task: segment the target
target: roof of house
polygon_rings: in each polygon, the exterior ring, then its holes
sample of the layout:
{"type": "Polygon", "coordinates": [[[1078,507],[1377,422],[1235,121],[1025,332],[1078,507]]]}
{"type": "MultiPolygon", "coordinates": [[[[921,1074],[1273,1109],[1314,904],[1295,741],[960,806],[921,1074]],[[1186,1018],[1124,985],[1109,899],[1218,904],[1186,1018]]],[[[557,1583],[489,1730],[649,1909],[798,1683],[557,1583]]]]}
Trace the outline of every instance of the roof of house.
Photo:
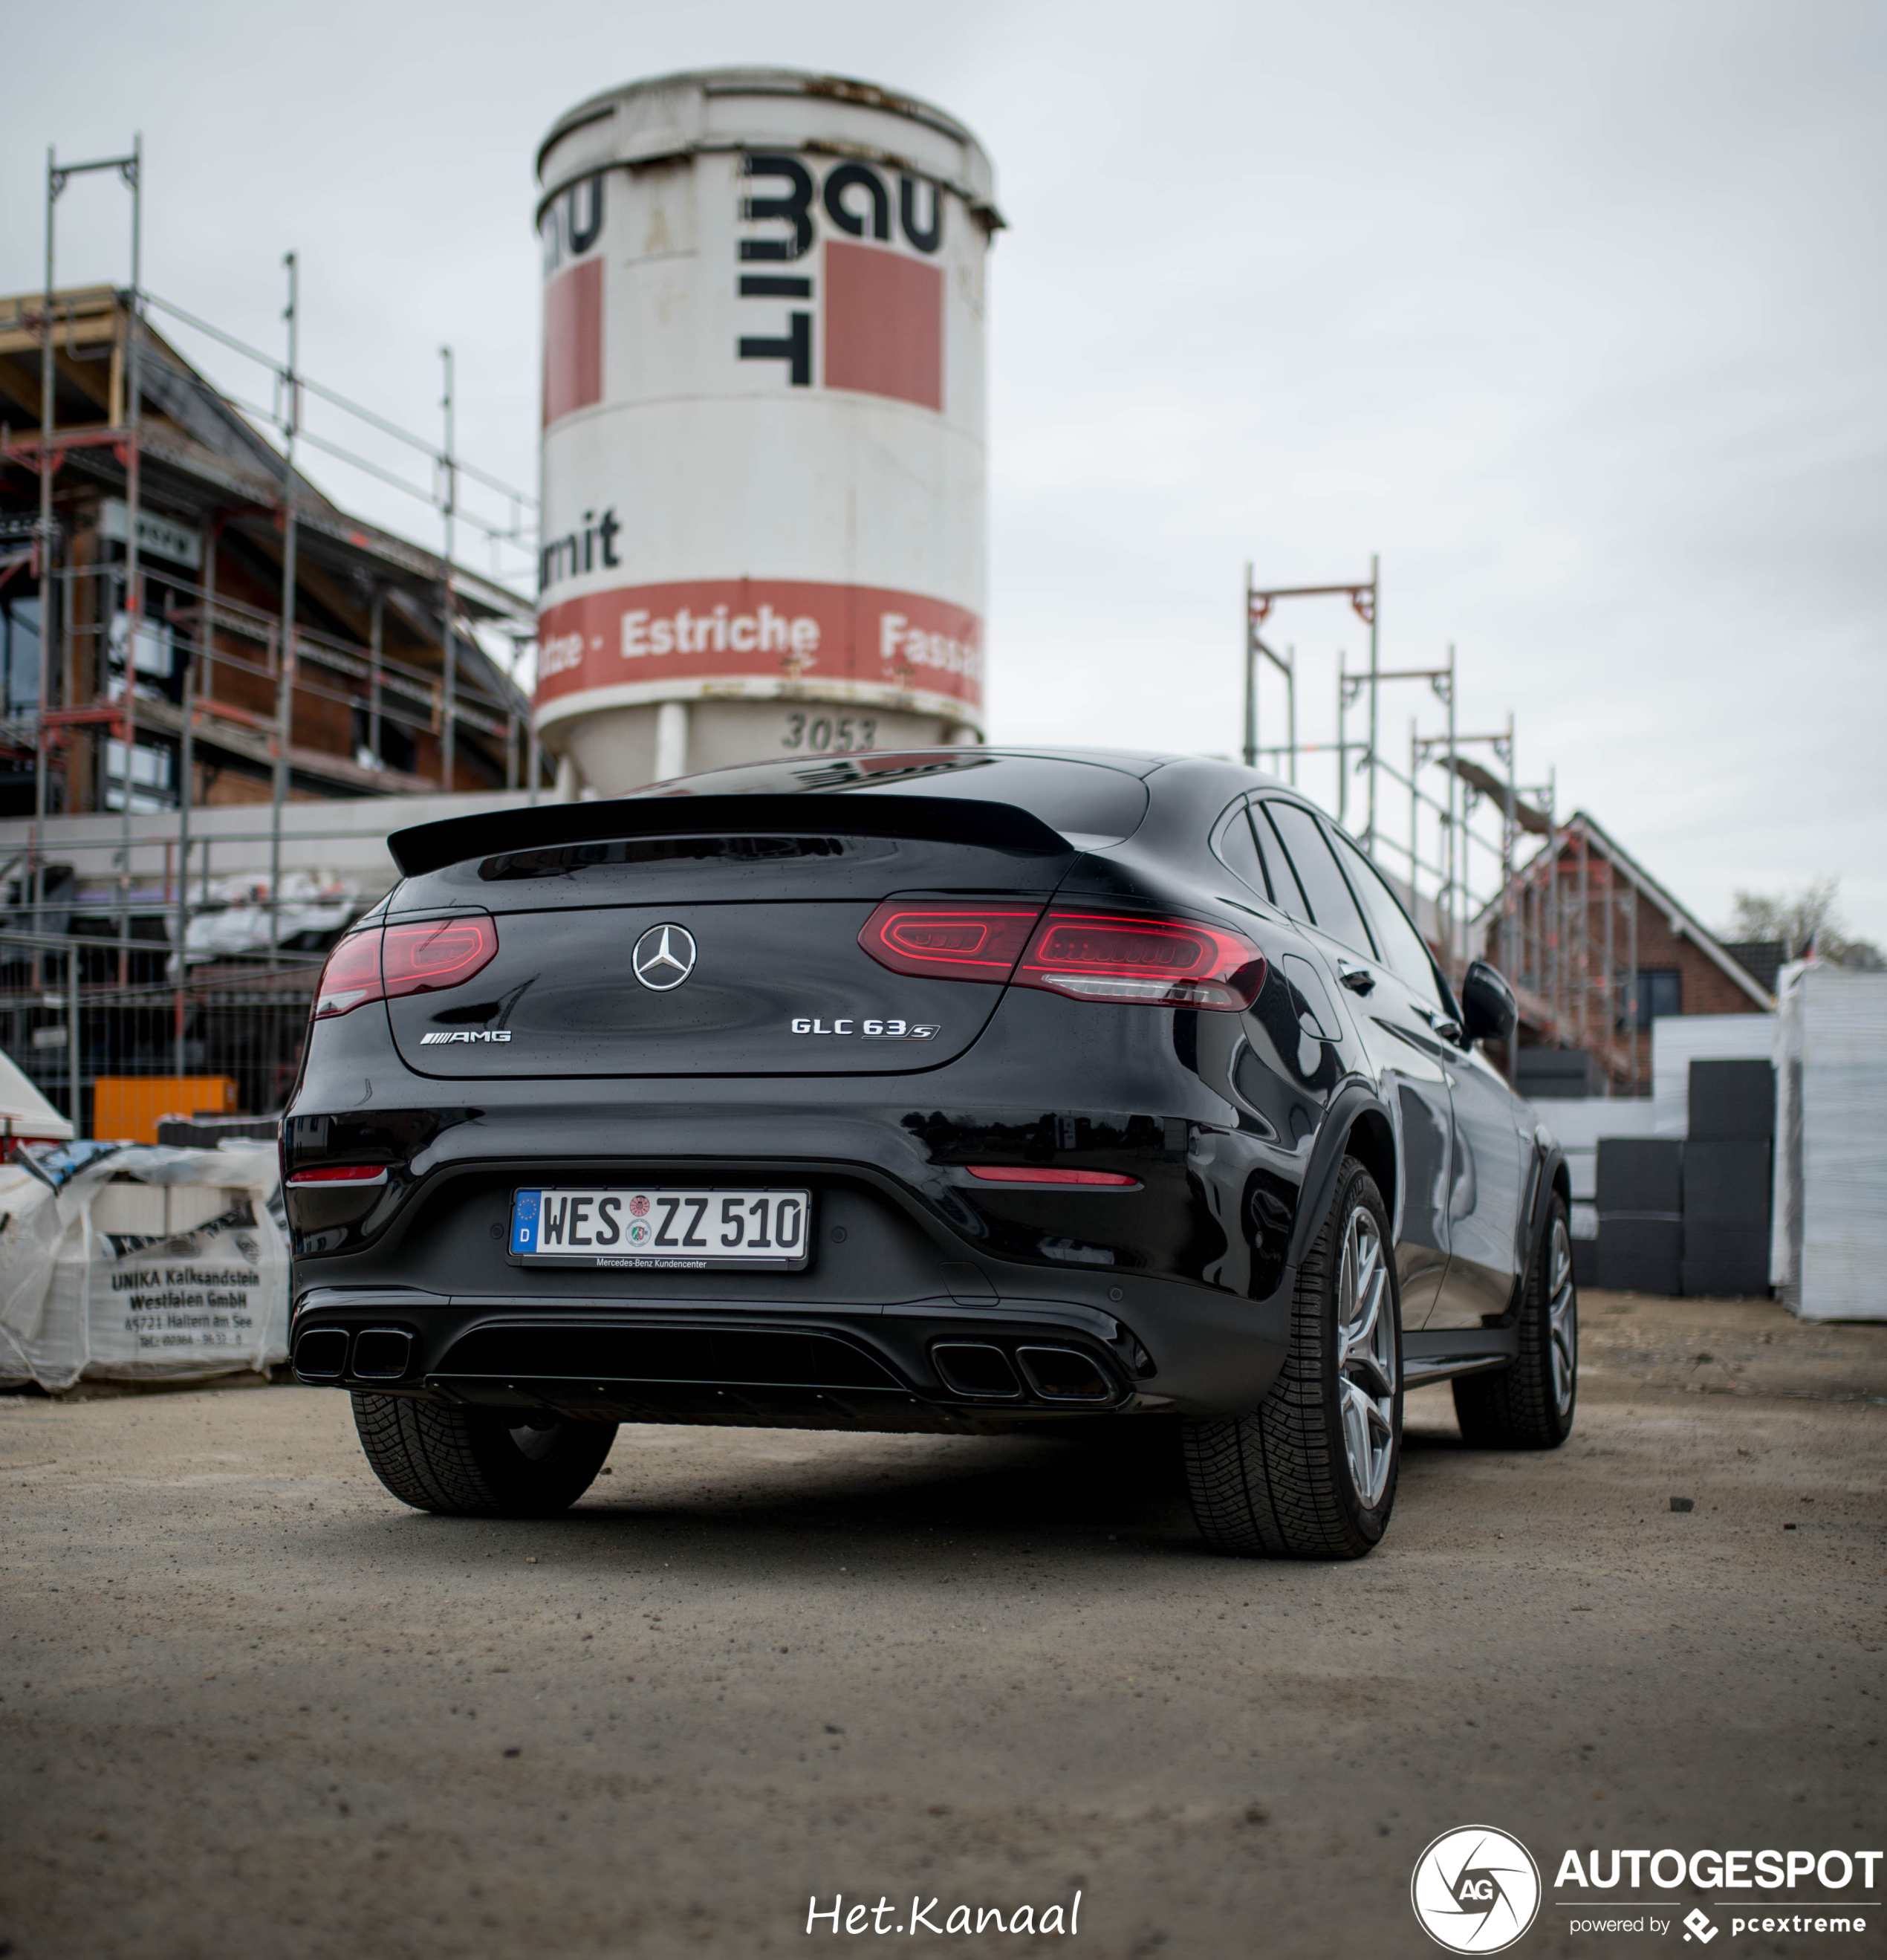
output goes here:
{"type": "MultiPolygon", "coordinates": [[[[1576,810],[1558,828],[1558,838],[1542,847],[1545,852],[1562,848],[1569,835],[1583,829],[1594,848],[1627,876],[1644,899],[1662,913],[1674,935],[1691,943],[1748,996],[1755,1008],[1771,1011],[1776,1004],[1774,995],[1733,954],[1729,949],[1594,818],[1583,810],[1576,810]]],[[[1516,867],[1515,880],[1523,880],[1540,859],[1538,854],[1526,865],[1516,867]]],[[[1481,914],[1482,921],[1500,908],[1497,899],[1481,914]]]]}
{"type": "MultiPolygon", "coordinates": [[[[142,487],[147,509],[193,522],[218,513],[264,558],[281,562],[275,520],[291,475],[286,461],[245,413],[146,320],[139,332],[142,487]]],[[[535,625],[533,603],[498,581],[343,510],[298,469],[291,479],[304,580],[326,578],[323,603],[361,613],[358,630],[364,640],[368,593],[377,588],[418,637],[431,642],[431,665],[440,666],[441,589],[450,574],[461,619],[528,632],[535,625]]],[[[54,294],[55,425],[62,488],[76,478],[122,495],[126,384],[122,352],[128,296],[106,285],[54,294]]],[[[37,498],[43,295],[0,298],[0,422],[8,425],[0,444],[0,497],[37,498]]],[[[458,685],[499,708],[524,710],[525,700],[509,676],[461,629],[458,685]]]]}

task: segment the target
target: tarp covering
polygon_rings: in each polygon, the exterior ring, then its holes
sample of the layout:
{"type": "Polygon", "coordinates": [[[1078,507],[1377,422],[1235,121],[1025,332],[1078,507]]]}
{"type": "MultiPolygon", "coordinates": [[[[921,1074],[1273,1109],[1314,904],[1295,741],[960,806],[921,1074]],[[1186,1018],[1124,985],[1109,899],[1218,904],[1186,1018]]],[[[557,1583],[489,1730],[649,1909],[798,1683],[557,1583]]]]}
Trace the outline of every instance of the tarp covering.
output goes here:
{"type": "Polygon", "coordinates": [[[1804,1319],[1887,1320],[1887,1209],[1882,1196],[1887,1190],[1887,974],[1854,971],[1825,963],[1785,965],[1778,976],[1777,1128],[1772,1278],[1793,1310],[1804,1319]]]}
{"type": "Polygon", "coordinates": [[[0,1135],[68,1141],[73,1136],[72,1124],[57,1111],[9,1057],[0,1051],[0,1135]]]}
{"type": "Polygon", "coordinates": [[[287,1359],[288,1263],[273,1144],[249,1142],[205,1150],[81,1144],[24,1151],[0,1175],[0,1379],[63,1389],[81,1379],[191,1379],[268,1367],[287,1359]]]}

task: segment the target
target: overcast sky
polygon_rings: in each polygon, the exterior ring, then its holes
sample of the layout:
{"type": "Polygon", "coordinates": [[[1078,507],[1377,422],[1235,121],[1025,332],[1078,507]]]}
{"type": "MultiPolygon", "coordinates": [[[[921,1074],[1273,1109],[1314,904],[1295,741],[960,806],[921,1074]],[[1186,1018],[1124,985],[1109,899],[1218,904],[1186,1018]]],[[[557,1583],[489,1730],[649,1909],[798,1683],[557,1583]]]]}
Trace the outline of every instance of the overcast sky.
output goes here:
{"type": "MultiPolygon", "coordinates": [[[[1887,941],[1887,633],[1882,622],[1887,288],[1887,9],[1875,1],[1286,5],[594,4],[590,0],[279,7],[214,0],[161,8],[99,1],[21,11],[10,22],[0,291],[37,286],[45,145],[74,159],[145,141],[147,286],[250,340],[278,345],[282,252],[301,253],[306,371],[411,425],[435,426],[439,343],[457,351],[463,450],[514,482],[535,484],[539,288],[532,222],[534,148],[557,113],[602,87],[682,67],[771,62],[855,75],[931,98],[968,121],[994,157],[1005,217],[992,263],[991,732],[994,739],[1236,748],[1243,565],[1274,584],[1358,578],[1381,553],[1385,664],[1424,666],[1457,644],[1465,729],[1518,720],[1523,779],[1557,770],[1561,808],[1587,807],[1710,923],[1739,886],[1774,890],[1836,873],[1853,923],[1887,941]]],[[[60,205],[62,284],[124,276],[124,198],[97,179],[75,185],[60,205]]],[[[1362,656],[1364,630],[1336,606],[1281,612],[1274,634],[1300,649],[1306,739],[1330,733],[1338,649],[1362,656]]],[[[436,542],[426,510],[315,466],[334,493],[436,542]]],[[[1409,715],[1438,729],[1440,705],[1408,687],[1385,693],[1386,751],[1405,754],[1409,715]]]]}

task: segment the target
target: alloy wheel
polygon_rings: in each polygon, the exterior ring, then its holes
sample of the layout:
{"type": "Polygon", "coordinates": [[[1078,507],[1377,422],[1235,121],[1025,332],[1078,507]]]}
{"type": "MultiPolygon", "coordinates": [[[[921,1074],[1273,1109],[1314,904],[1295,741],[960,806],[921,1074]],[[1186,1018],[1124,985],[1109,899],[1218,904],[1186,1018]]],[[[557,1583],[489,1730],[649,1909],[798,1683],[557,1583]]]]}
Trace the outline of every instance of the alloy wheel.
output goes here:
{"type": "Polygon", "coordinates": [[[1357,1497],[1367,1510],[1379,1503],[1389,1481],[1395,1452],[1394,1408],[1397,1384],[1397,1346],[1392,1298],[1382,1236],[1372,1211],[1360,1204],[1353,1207],[1344,1230],[1338,1287],[1338,1389],[1346,1457],[1357,1497]]]}
{"type": "Polygon", "coordinates": [[[1555,1217],[1552,1223],[1548,1263],[1548,1312],[1551,1385],[1555,1411],[1563,1418],[1570,1411],[1574,1395],[1577,1360],[1577,1295],[1573,1278],[1570,1235],[1564,1219],[1555,1217]]]}

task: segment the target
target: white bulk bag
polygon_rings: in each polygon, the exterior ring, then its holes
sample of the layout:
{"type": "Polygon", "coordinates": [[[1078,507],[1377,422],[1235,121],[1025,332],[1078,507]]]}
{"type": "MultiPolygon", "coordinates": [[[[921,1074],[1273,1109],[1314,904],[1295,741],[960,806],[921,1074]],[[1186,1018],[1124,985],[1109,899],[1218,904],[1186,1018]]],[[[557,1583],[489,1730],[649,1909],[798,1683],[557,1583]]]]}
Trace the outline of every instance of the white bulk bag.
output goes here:
{"type": "Polygon", "coordinates": [[[81,1379],[196,1378],[269,1367],[287,1358],[288,1265],[273,1144],[245,1141],[209,1150],[131,1145],[81,1161],[89,1147],[25,1153],[0,1187],[0,1209],[17,1204],[0,1233],[0,1375],[62,1388],[81,1379]]]}

